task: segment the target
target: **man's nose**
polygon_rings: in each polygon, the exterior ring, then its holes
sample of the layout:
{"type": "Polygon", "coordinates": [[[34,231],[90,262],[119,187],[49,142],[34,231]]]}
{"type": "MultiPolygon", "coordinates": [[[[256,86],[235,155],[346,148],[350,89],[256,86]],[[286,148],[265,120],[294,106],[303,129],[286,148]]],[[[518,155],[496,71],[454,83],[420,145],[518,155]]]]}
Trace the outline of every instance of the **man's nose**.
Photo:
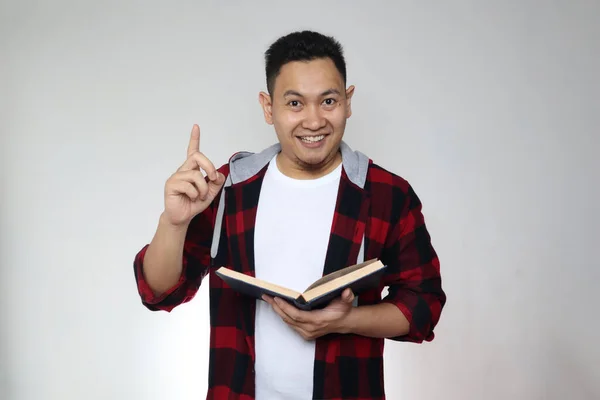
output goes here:
{"type": "Polygon", "coordinates": [[[323,115],[320,107],[316,106],[311,106],[306,108],[306,113],[303,125],[304,128],[315,131],[323,128],[326,124],[326,120],[323,115]]]}

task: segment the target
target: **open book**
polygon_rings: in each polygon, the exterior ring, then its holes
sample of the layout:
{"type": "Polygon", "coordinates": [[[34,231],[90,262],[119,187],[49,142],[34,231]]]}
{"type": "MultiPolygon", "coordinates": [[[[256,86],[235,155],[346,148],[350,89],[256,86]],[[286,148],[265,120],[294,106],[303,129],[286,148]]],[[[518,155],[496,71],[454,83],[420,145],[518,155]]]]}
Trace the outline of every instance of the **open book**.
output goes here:
{"type": "Polygon", "coordinates": [[[302,310],[308,310],[322,308],[335,298],[340,296],[345,289],[349,288],[357,295],[366,290],[378,287],[385,267],[377,258],[369,261],[344,268],[329,274],[316,281],[301,293],[224,267],[219,268],[215,273],[234,290],[258,299],[264,294],[286,300],[302,310]]]}

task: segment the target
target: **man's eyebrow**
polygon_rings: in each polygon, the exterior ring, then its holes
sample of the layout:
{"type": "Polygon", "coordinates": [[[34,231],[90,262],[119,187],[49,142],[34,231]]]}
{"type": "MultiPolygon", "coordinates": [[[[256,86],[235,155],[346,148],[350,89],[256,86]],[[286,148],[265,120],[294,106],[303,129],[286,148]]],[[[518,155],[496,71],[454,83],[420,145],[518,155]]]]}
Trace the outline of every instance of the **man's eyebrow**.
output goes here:
{"type": "Polygon", "coordinates": [[[325,91],[321,94],[322,97],[334,94],[339,95],[341,95],[340,91],[336,89],[332,88],[325,91]]]}
{"type": "MultiPolygon", "coordinates": [[[[332,94],[341,95],[340,91],[334,88],[331,88],[321,93],[321,97],[327,96],[332,94]]],[[[294,90],[287,90],[283,95],[283,97],[293,96],[302,97],[304,96],[298,92],[294,90]]]]}
{"type": "Polygon", "coordinates": [[[283,97],[294,96],[303,97],[299,92],[292,90],[287,90],[283,95],[283,97]]]}

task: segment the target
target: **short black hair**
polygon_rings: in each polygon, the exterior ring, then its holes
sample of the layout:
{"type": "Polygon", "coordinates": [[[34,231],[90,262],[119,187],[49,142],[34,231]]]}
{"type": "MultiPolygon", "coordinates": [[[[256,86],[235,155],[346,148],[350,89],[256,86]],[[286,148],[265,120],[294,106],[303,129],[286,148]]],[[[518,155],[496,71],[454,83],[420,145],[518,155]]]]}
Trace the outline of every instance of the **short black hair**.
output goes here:
{"type": "Polygon", "coordinates": [[[341,75],[345,85],[346,81],[346,65],[341,44],[335,38],[313,31],[305,30],[290,33],[277,39],[268,49],[265,53],[265,67],[267,88],[270,94],[272,94],[276,77],[277,77],[283,65],[290,62],[297,61],[310,61],[323,58],[330,58],[333,62],[341,75]]]}

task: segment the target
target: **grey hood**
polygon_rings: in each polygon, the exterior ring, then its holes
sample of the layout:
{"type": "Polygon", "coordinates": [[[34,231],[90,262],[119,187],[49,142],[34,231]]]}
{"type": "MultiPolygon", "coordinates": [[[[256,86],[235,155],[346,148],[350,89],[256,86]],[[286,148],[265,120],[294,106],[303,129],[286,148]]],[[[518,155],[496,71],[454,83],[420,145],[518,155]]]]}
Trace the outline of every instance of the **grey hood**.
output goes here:
{"type": "MultiPolygon", "coordinates": [[[[225,204],[225,188],[244,181],[259,173],[273,158],[277,154],[281,151],[281,145],[277,143],[257,153],[247,152],[240,152],[235,154],[229,161],[229,174],[224,184],[220,198],[216,217],[211,250],[211,257],[215,258],[218,251],[225,204]]],[[[350,181],[360,188],[364,188],[366,180],[369,163],[369,158],[361,152],[352,150],[343,140],[340,145],[343,168],[350,181]]],[[[359,257],[362,261],[364,238],[359,257]]]]}

